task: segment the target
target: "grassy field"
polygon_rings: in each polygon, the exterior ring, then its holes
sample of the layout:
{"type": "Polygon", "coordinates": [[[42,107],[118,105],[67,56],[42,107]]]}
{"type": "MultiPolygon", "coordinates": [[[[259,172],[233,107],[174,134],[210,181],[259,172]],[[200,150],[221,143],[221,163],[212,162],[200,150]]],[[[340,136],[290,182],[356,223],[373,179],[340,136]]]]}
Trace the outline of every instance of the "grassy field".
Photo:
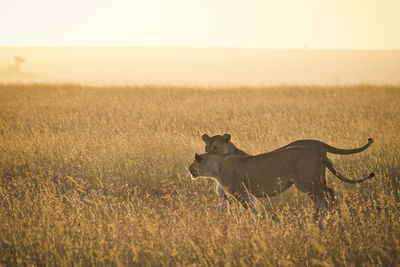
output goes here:
{"type": "Polygon", "coordinates": [[[69,84],[61,85],[37,84],[30,85],[0,84],[0,265],[84,265],[107,266],[134,265],[269,266],[321,266],[400,265],[400,141],[400,87],[367,85],[314,87],[310,86],[285,86],[265,88],[215,88],[141,87],[89,87],[69,84]],[[264,214],[258,217],[234,204],[222,219],[216,215],[217,197],[214,192],[214,182],[206,180],[191,181],[187,169],[197,152],[205,152],[201,134],[221,134],[231,132],[233,144],[252,154],[270,151],[297,139],[310,138],[321,140],[337,147],[348,148],[363,146],[371,136],[376,142],[363,153],[352,155],[328,155],[338,171],[351,178],[360,178],[374,171],[377,177],[360,185],[344,184],[329,173],[327,182],[337,194],[335,210],[318,225],[312,221],[312,204],[308,197],[294,188],[272,199],[258,199],[264,214]]]}

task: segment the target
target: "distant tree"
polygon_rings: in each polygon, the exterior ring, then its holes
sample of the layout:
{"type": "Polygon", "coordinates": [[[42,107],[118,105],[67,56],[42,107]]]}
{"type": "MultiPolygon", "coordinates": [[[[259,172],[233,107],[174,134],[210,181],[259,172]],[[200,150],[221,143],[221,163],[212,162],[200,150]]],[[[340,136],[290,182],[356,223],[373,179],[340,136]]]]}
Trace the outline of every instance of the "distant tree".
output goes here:
{"type": "Polygon", "coordinates": [[[20,70],[20,64],[26,61],[21,57],[17,56],[14,56],[14,67],[15,71],[19,72],[20,70]]]}

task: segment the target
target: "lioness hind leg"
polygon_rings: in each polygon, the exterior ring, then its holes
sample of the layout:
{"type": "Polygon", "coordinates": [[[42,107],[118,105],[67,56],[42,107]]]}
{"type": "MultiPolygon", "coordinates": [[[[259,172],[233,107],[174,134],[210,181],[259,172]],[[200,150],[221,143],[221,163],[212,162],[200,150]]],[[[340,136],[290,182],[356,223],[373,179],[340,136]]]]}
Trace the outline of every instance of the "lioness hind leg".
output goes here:
{"type": "Polygon", "coordinates": [[[313,217],[315,222],[316,221],[320,218],[322,218],[326,215],[327,211],[331,209],[335,196],[334,197],[334,192],[332,188],[326,187],[319,193],[308,193],[309,196],[313,202],[315,207],[315,212],[313,217]]]}
{"type": "Polygon", "coordinates": [[[309,196],[313,202],[315,209],[313,216],[314,221],[319,221],[317,220],[325,216],[326,209],[328,205],[326,200],[322,194],[309,194],[309,196]]]}
{"type": "Polygon", "coordinates": [[[332,188],[326,187],[324,192],[325,196],[328,200],[328,204],[330,205],[329,208],[335,200],[335,196],[334,191],[332,188]]]}

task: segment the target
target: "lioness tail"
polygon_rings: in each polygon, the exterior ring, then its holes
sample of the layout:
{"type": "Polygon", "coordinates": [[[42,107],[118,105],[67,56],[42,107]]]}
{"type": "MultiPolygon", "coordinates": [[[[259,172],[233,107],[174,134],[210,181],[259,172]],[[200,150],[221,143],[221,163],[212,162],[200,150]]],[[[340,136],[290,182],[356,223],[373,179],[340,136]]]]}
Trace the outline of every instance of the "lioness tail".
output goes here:
{"type": "Polygon", "coordinates": [[[353,149],[342,149],[333,147],[327,144],[325,144],[325,149],[326,147],[327,152],[335,154],[352,154],[361,152],[368,148],[374,141],[372,138],[369,138],[367,144],[361,147],[353,149]]]}
{"type": "Polygon", "coordinates": [[[373,178],[375,176],[373,172],[370,173],[369,176],[366,177],[358,180],[352,180],[345,177],[338,173],[333,166],[333,164],[325,155],[323,158],[323,162],[334,175],[342,181],[348,183],[353,184],[357,184],[365,181],[366,180],[373,178]]]}

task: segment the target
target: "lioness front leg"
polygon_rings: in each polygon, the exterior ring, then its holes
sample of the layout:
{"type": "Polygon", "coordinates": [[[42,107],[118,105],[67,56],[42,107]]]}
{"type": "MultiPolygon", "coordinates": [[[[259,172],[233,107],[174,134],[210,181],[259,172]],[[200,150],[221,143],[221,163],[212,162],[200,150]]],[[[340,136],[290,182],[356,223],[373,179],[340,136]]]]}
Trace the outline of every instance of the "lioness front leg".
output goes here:
{"type": "Polygon", "coordinates": [[[247,194],[247,200],[248,198],[247,202],[249,203],[251,211],[256,215],[260,214],[259,213],[258,210],[256,206],[256,202],[253,196],[249,194],[247,194]]]}
{"type": "Polygon", "coordinates": [[[258,210],[256,206],[256,202],[254,198],[250,193],[246,192],[245,192],[241,194],[240,194],[238,198],[239,201],[244,208],[250,208],[250,209],[253,213],[253,214],[257,215],[259,214],[258,210]]]}
{"type": "Polygon", "coordinates": [[[225,212],[226,210],[228,201],[226,196],[224,197],[220,197],[220,198],[217,210],[218,216],[222,216],[225,212]]]}
{"type": "Polygon", "coordinates": [[[218,216],[222,216],[226,210],[227,206],[228,198],[224,189],[218,184],[217,184],[216,188],[216,192],[220,198],[217,210],[218,214],[218,216]]]}

